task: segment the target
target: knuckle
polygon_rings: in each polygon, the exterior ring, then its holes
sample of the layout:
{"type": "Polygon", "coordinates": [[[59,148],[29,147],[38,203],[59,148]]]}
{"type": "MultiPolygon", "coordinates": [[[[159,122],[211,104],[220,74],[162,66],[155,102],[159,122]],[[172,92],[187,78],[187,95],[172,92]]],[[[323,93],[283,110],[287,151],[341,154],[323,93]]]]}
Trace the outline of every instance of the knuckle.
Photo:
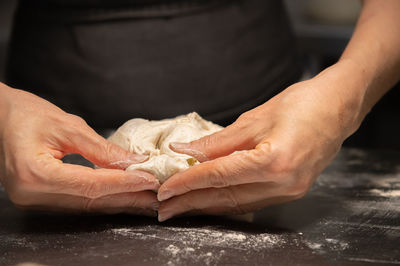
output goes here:
{"type": "Polygon", "coordinates": [[[91,181],[88,181],[90,182],[86,185],[82,186],[82,194],[85,198],[90,199],[94,199],[98,198],[102,195],[98,187],[95,182],[91,181]]]}
{"type": "Polygon", "coordinates": [[[237,119],[238,123],[240,121],[245,121],[250,119],[250,120],[255,116],[250,112],[245,112],[241,114],[237,119]]]}
{"type": "Polygon", "coordinates": [[[286,195],[289,196],[294,199],[299,199],[305,196],[311,186],[310,182],[309,182],[305,179],[296,179],[287,186],[287,190],[286,195]]]}
{"type": "Polygon", "coordinates": [[[117,146],[113,143],[107,141],[106,140],[104,145],[105,147],[106,154],[110,155],[118,149],[119,147],[117,146]]]}
{"type": "Polygon", "coordinates": [[[265,120],[265,116],[264,112],[261,112],[257,111],[257,108],[246,112],[242,113],[238,118],[235,123],[238,122],[245,122],[245,124],[252,123],[255,121],[265,120]]]}
{"type": "Polygon", "coordinates": [[[68,114],[68,123],[67,132],[72,136],[83,136],[88,134],[88,129],[90,129],[90,128],[84,119],[78,116],[72,114],[68,114]]]}
{"type": "Polygon", "coordinates": [[[288,197],[294,200],[299,199],[306,195],[312,184],[311,179],[299,168],[304,162],[301,156],[299,158],[298,153],[294,152],[291,147],[284,147],[275,144],[270,147],[273,159],[272,160],[268,167],[269,173],[276,177],[280,185],[284,190],[283,194],[288,197]]]}
{"type": "Polygon", "coordinates": [[[192,151],[194,156],[200,161],[206,161],[210,160],[210,156],[212,155],[212,149],[219,144],[219,132],[211,135],[205,136],[197,140],[190,142],[190,148],[192,151]]]}
{"type": "Polygon", "coordinates": [[[117,149],[116,145],[110,142],[107,141],[106,140],[102,146],[103,148],[103,156],[101,156],[105,162],[111,162],[114,154],[115,154],[117,149]]]}
{"type": "Polygon", "coordinates": [[[212,168],[212,171],[209,179],[209,186],[218,188],[221,187],[225,187],[229,186],[229,182],[227,180],[225,176],[226,171],[225,170],[222,166],[216,166],[212,168]]]}
{"type": "Polygon", "coordinates": [[[71,114],[68,114],[69,119],[72,124],[77,126],[79,127],[83,125],[87,125],[86,121],[82,118],[79,116],[71,114]]]}
{"type": "Polygon", "coordinates": [[[293,155],[289,152],[285,152],[275,149],[276,150],[272,151],[274,155],[272,156],[274,157],[268,168],[271,173],[275,175],[287,175],[294,172],[297,168],[296,161],[293,155]]]}
{"type": "Polygon", "coordinates": [[[225,189],[218,189],[217,192],[217,198],[222,199],[223,203],[223,206],[235,210],[239,210],[240,208],[238,201],[231,189],[227,188],[223,188],[225,189]]]}
{"type": "Polygon", "coordinates": [[[277,161],[271,166],[272,173],[280,175],[283,174],[288,174],[294,172],[294,171],[296,168],[296,166],[289,160],[285,159],[281,159],[277,161]]]}
{"type": "Polygon", "coordinates": [[[192,147],[196,149],[201,150],[206,152],[208,147],[214,147],[217,143],[217,139],[214,132],[214,134],[212,135],[206,136],[201,139],[201,141],[193,141],[191,144],[192,147]]]}
{"type": "Polygon", "coordinates": [[[246,132],[249,130],[251,121],[253,121],[254,117],[255,116],[247,112],[242,114],[241,114],[235,122],[227,127],[233,129],[238,132],[246,132]]]}

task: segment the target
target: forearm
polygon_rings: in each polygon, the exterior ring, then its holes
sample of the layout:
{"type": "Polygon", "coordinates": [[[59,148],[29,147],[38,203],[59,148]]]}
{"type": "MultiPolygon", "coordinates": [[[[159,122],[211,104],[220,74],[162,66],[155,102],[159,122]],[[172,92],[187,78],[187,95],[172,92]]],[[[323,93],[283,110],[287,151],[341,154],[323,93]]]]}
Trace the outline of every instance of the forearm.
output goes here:
{"type": "Polygon", "coordinates": [[[358,90],[362,97],[358,120],[362,120],[377,101],[399,80],[400,76],[400,1],[396,0],[387,0],[383,1],[377,0],[365,0],[363,9],[358,22],[353,36],[341,57],[339,62],[346,62],[349,68],[349,75],[352,75],[354,80],[358,85],[353,87],[352,89],[358,90]]]}
{"type": "Polygon", "coordinates": [[[398,80],[400,76],[400,29],[399,25],[400,1],[396,0],[366,0],[354,33],[339,62],[323,71],[313,79],[320,85],[320,91],[313,91],[317,94],[323,94],[327,101],[322,103],[329,118],[325,121],[337,121],[337,123],[331,123],[335,132],[346,138],[356,131],[364,118],[374,105],[398,80]]]}

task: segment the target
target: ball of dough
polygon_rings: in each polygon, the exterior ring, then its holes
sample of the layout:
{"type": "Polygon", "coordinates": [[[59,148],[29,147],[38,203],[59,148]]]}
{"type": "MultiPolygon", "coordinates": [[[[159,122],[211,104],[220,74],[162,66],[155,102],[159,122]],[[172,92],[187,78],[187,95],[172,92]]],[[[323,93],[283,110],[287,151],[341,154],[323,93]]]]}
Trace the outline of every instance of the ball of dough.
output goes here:
{"type": "Polygon", "coordinates": [[[162,183],[175,173],[186,170],[191,166],[199,163],[196,159],[190,156],[172,151],[169,147],[170,142],[189,142],[214,133],[224,128],[200,117],[196,112],[186,114],[172,119],[166,119],[158,121],[151,121],[138,118],[130,120],[123,124],[108,140],[131,152],[139,154],[148,155],[149,159],[142,163],[130,165],[126,170],[128,171],[135,170],[142,170],[150,173],[157,177],[162,183]]]}

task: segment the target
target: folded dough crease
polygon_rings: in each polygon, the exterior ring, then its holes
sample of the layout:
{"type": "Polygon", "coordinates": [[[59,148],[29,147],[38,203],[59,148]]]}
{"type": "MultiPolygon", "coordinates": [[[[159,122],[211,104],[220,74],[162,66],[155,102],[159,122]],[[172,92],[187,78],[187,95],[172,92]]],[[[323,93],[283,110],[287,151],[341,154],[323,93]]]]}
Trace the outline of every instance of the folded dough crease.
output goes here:
{"type": "Polygon", "coordinates": [[[183,171],[187,169],[191,166],[199,163],[196,159],[188,155],[177,153],[170,149],[169,144],[172,142],[189,142],[214,133],[224,128],[207,120],[205,120],[195,112],[186,115],[182,115],[175,118],[156,121],[151,121],[139,118],[132,119],[126,122],[112,135],[107,139],[110,141],[131,152],[149,156],[149,160],[141,163],[131,165],[125,170],[129,171],[136,170],[142,170],[150,173],[157,177],[162,183],[175,173],[183,171]]]}

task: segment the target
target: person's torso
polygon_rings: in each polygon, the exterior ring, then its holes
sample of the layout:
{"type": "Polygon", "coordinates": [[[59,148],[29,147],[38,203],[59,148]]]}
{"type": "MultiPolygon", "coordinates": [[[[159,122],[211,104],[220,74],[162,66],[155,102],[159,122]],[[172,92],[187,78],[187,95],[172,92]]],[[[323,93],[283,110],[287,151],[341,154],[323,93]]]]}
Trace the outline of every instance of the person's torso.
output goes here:
{"type": "Polygon", "coordinates": [[[94,127],[115,127],[127,120],[136,117],[159,119],[196,111],[206,118],[224,124],[231,122],[241,113],[262,103],[298,79],[301,72],[296,60],[293,38],[282,2],[278,0],[185,0],[166,0],[162,1],[128,0],[111,1],[101,0],[72,1],[62,0],[23,0],[17,12],[8,63],[8,81],[10,85],[33,92],[53,102],[65,110],[82,116],[94,127]]]}

